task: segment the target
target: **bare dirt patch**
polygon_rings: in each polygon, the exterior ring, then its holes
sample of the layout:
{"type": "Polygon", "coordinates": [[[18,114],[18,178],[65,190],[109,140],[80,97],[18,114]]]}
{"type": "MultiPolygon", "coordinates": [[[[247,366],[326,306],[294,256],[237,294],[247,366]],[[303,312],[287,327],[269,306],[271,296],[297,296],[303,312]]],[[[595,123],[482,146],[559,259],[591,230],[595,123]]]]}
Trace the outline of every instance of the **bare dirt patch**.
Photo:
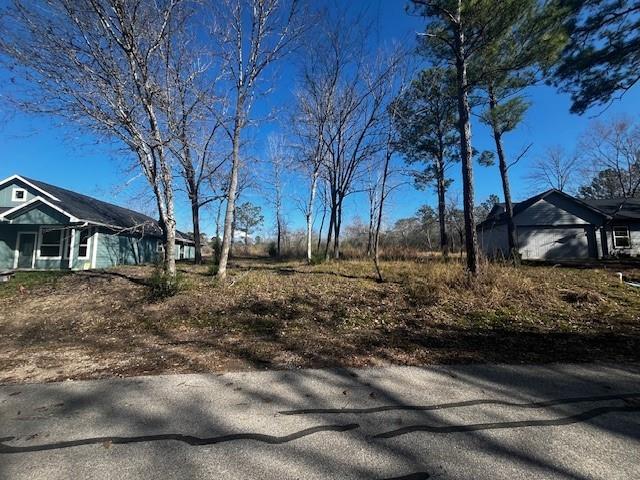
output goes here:
{"type": "MultiPolygon", "coordinates": [[[[370,262],[350,261],[310,266],[297,262],[277,263],[259,259],[234,261],[229,282],[221,286],[208,273],[208,266],[180,266],[186,287],[177,296],[161,301],[150,301],[145,281],[152,273],[151,267],[124,267],[102,272],[81,272],[64,275],[21,274],[11,284],[0,286],[0,383],[12,383],[167,373],[206,372],[261,368],[282,368],[476,362],[640,361],[640,291],[619,283],[615,272],[607,269],[584,269],[525,266],[517,269],[489,264],[478,281],[468,281],[459,263],[434,260],[387,262],[383,266],[388,282],[376,283],[370,262]]],[[[640,278],[640,271],[628,268],[624,274],[640,278]]]]}

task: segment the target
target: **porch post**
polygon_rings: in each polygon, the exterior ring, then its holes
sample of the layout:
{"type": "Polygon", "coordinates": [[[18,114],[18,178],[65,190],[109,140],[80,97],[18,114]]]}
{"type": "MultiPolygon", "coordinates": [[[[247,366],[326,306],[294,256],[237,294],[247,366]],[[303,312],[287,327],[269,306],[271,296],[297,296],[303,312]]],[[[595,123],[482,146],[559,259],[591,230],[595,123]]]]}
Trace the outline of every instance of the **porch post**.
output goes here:
{"type": "Polygon", "coordinates": [[[70,245],[68,263],[68,268],[71,269],[73,268],[74,246],[75,248],[75,229],[71,229],[70,241],[70,245]]]}
{"type": "Polygon", "coordinates": [[[609,255],[609,251],[607,233],[606,225],[605,225],[600,228],[600,235],[601,239],[602,251],[603,258],[607,258],[609,255]]]}
{"type": "Polygon", "coordinates": [[[98,230],[98,227],[96,227],[93,234],[91,244],[92,253],[91,256],[91,268],[95,270],[97,263],[98,240],[99,233],[98,230]]]}

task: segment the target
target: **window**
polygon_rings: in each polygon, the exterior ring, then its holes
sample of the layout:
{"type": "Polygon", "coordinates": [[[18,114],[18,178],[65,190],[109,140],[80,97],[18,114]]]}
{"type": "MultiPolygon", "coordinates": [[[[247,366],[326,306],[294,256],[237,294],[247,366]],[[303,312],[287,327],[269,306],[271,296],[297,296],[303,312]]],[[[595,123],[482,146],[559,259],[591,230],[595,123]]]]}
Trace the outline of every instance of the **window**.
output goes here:
{"type": "Polygon", "coordinates": [[[613,242],[615,248],[630,248],[630,235],[628,227],[624,226],[613,226],[613,242]]]}
{"type": "Polygon", "coordinates": [[[61,256],[62,246],[62,230],[42,230],[40,240],[40,250],[39,257],[44,258],[58,258],[61,256]]]}
{"type": "Polygon", "coordinates": [[[157,241],[156,252],[159,253],[163,253],[164,251],[164,246],[162,241],[160,240],[157,241]]]}
{"type": "Polygon", "coordinates": [[[79,232],[79,236],[77,236],[79,244],[79,248],[78,259],[87,259],[89,256],[89,245],[90,233],[89,229],[84,229],[79,232]]]}
{"type": "Polygon", "coordinates": [[[27,192],[25,189],[19,188],[14,188],[12,191],[12,201],[17,202],[26,202],[27,198],[27,192]]]}

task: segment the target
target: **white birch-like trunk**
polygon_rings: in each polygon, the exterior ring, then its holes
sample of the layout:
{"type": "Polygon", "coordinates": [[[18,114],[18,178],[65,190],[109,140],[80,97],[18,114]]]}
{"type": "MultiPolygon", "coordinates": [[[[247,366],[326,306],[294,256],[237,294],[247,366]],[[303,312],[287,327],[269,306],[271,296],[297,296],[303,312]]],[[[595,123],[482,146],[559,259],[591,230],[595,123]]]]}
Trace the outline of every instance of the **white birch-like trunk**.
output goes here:
{"type": "MultiPolygon", "coordinates": [[[[235,205],[238,181],[238,173],[240,160],[239,153],[241,126],[242,121],[240,117],[235,120],[232,144],[232,166],[230,184],[228,195],[224,226],[223,241],[217,275],[221,280],[225,280],[227,273],[227,265],[232,242],[235,205]]],[[[241,100],[238,100],[238,104],[237,111],[240,112],[243,107],[241,100]]]]}

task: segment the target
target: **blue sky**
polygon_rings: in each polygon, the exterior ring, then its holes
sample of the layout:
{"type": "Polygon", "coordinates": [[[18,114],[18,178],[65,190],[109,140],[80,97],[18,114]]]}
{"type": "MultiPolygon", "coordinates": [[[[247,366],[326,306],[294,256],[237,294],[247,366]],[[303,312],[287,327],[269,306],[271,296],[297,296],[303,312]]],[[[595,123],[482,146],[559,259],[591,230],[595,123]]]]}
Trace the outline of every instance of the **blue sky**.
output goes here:
{"type": "MultiPolygon", "coordinates": [[[[144,187],[144,180],[125,170],[128,163],[126,154],[117,151],[111,146],[101,144],[91,137],[79,133],[71,126],[61,124],[58,118],[46,118],[5,111],[0,113],[0,178],[18,173],[139,210],[141,203],[130,200],[134,193],[144,187]]],[[[558,93],[553,87],[539,86],[529,90],[528,95],[532,105],[523,122],[517,130],[505,137],[505,146],[509,154],[516,155],[525,145],[533,144],[526,157],[511,170],[514,199],[526,198],[537,189],[525,179],[528,166],[550,146],[561,145],[568,151],[573,151],[579,136],[586,130],[595,115],[602,120],[619,113],[637,116],[640,105],[640,89],[636,88],[614,103],[604,113],[600,107],[578,117],[569,113],[569,96],[558,93]]],[[[377,20],[378,27],[372,41],[385,43],[393,41],[415,42],[415,32],[423,29],[421,19],[407,15],[404,10],[405,1],[379,0],[357,0],[355,8],[366,8],[377,20]]],[[[420,205],[427,203],[435,206],[435,195],[430,191],[418,191],[408,184],[397,191],[390,203],[386,217],[388,221],[412,215],[420,205]]],[[[295,72],[291,64],[283,64],[277,69],[275,91],[258,106],[257,113],[285,106],[291,99],[295,83],[295,72]]],[[[476,167],[476,200],[481,201],[494,192],[502,197],[497,167],[476,167]]],[[[250,133],[252,155],[262,159],[268,134],[279,131],[281,127],[276,123],[263,123],[250,133]]],[[[366,198],[353,194],[346,207],[347,223],[357,215],[365,217],[367,210],[366,198]]],[[[473,144],[478,150],[493,149],[491,137],[486,128],[473,122],[473,144]]],[[[184,197],[178,199],[179,228],[190,231],[190,214],[184,197]]],[[[301,228],[303,219],[292,201],[286,213],[292,228],[301,228]]],[[[204,213],[203,230],[211,234],[214,229],[211,215],[204,213]]],[[[268,235],[271,229],[272,215],[265,205],[265,227],[262,233],[268,235]]],[[[300,183],[290,179],[287,192],[293,196],[300,193],[300,183]]],[[[455,166],[451,173],[454,180],[452,191],[460,190],[459,169],[455,166]]],[[[258,192],[249,192],[244,200],[265,203],[258,192]]]]}

